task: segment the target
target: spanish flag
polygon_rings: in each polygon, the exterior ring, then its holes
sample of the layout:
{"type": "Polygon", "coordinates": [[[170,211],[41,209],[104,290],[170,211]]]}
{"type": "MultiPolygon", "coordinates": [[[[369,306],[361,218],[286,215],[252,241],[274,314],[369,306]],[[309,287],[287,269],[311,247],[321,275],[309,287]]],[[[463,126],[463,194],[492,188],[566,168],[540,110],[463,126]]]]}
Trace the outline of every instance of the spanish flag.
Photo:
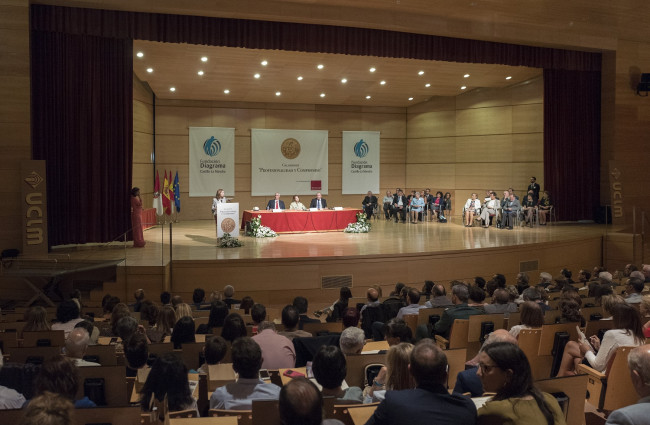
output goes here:
{"type": "Polygon", "coordinates": [[[162,190],[162,195],[163,207],[165,214],[170,215],[171,215],[171,204],[169,190],[169,184],[167,176],[167,172],[165,169],[165,171],[162,190]]]}

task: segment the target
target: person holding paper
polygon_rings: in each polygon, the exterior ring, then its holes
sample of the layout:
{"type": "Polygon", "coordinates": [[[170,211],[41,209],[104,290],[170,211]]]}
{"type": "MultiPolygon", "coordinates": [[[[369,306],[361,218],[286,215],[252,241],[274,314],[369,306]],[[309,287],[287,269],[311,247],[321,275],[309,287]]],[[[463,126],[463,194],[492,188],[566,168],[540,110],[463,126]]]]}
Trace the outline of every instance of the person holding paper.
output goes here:
{"type": "Polygon", "coordinates": [[[269,210],[275,210],[279,209],[283,210],[285,209],[285,205],[283,201],[281,200],[280,199],[280,193],[275,192],[275,197],[273,200],[269,200],[266,209],[269,210]]]}
{"type": "Polygon", "coordinates": [[[319,191],[316,195],[316,198],[311,199],[310,208],[325,209],[327,208],[327,203],[326,201],[323,197],[322,199],[322,195],[319,191]]]}
{"type": "Polygon", "coordinates": [[[217,205],[220,203],[225,203],[227,202],[227,198],[225,196],[225,191],[221,188],[217,190],[215,197],[213,200],[212,206],[211,208],[215,222],[215,225],[218,226],[217,209],[217,205]]]}

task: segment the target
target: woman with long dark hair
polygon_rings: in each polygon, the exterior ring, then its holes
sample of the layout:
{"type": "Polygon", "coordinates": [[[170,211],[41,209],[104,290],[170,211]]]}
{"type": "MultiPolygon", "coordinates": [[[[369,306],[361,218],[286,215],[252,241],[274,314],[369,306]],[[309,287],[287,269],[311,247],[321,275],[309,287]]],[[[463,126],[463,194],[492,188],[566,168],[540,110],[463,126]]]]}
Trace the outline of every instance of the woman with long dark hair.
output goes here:
{"type": "Polygon", "coordinates": [[[247,336],[247,331],[245,323],[242,317],[237,313],[231,313],[225,318],[222,330],[221,336],[226,340],[232,343],[238,338],[247,336]]]}
{"type": "Polygon", "coordinates": [[[195,324],[193,319],[189,316],[183,316],[178,320],[174,326],[171,337],[171,342],[173,343],[174,349],[181,349],[183,343],[192,343],[196,342],[195,337],[195,324]]]}
{"type": "Polygon", "coordinates": [[[514,344],[507,342],[496,342],[485,346],[478,357],[479,365],[477,372],[481,380],[485,391],[495,393],[494,397],[478,410],[478,416],[477,425],[491,424],[566,425],[563,413],[558,403],[552,395],[539,391],[534,385],[529,362],[522,350],[514,344]]]}
{"type": "Polygon", "coordinates": [[[168,408],[170,412],[193,409],[198,411],[196,399],[193,398],[190,391],[188,379],[188,371],[179,356],[171,352],[167,352],[158,357],[154,363],[143,387],[140,393],[141,397],[141,406],[144,411],[148,411],[150,407],[150,402],[153,394],[158,401],[163,401],[167,395],[168,408]]]}
{"type": "Polygon", "coordinates": [[[212,302],[209,316],[207,324],[202,324],[198,326],[196,333],[199,334],[210,334],[214,333],[214,329],[223,327],[225,319],[229,312],[228,306],[222,301],[215,301],[212,302]]]}
{"type": "Polygon", "coordinates": [[[132,224],[133,246],[138,248],[140,247],[144,247],[146,243],[144,239],[143,233],[142,212],[142,200],[140,194],[140,190],[138,187],[134,187],[131,191],[131,216],[132,224]]]}

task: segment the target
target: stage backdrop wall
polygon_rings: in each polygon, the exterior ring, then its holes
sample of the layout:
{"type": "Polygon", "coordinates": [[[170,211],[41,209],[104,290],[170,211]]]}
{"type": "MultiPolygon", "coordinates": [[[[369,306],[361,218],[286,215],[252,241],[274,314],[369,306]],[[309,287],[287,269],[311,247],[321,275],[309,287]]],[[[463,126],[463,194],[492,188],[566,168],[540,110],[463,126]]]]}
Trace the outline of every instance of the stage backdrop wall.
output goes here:
{"type": "Polygon", "coordinates": [[[204,127],[189,127],[189,197],[214,196],[219,188],[223,189],[228,197],[235,196],[235,157],[234,128],[204,127]]]}
{"type": "Polygon", "coordinates": [[[379,193],[380,183],[380,133],[376,131],[343,131],[342,134],[343,141],[342,145],[342,194],[366,194],[369,190],[375,193],[379,193]]]}

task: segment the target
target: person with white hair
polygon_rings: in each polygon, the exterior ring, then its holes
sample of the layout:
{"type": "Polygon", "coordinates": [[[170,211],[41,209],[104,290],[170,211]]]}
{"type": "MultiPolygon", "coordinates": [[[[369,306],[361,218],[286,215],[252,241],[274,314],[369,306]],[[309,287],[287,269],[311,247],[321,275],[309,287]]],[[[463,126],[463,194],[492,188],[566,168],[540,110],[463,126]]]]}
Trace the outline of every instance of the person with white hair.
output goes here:
{"type": "Polygon", "coordinates": [[[241,300],[237,299],[234,298],[235,288],[231,285],[226,285],[223,292],[224,298],[223,300],[227,305],[229,309],[232,308],[233,305],[242,303],[241,302],[241,300]]]}
{"type": "Polygon", "coordinates": [[[605,425],[644,425],[648,423],[648,413],[650,409],[650,345],[646,344],[631,350],[628,356],[628,365],[633,386],[640,398],[637,403],[614,411],[609,416],[605,425]]]}
{"type": "Polygon", "coordinates": [[[344,355],[356,354],[360,354],[362,350],[365,343],[365,334],[363,330],[359,328],[355,327],[347,327],[341,334],[339,342],[340,348],[344,355]]]}
{"type": "Polygon", "coordinates": [[[83,328],[75,328],[70,333],[65,342],[65,349],[66,357],[70,358],[78,367],[93,366],[101,366],[99,363],[87,361],[82,358],[84,356],[88,347],[90,338],[88,332],[83,328]]]}
{"type": "Polygon", "coordinates": [[[551,284],[553,278],[551,274],[547,272],[541,272],[539,278],[540,276],[539,284],[537,284],[545,287],[545,288],[551,284]]]}
{"type": "MultiPolygon", "coordinates": [[[[0,410],[17,409],[21,409],[26,401],[24,396],[13,389],[0,385],[0,410]]],[[[0,350],[0,370],[4,364],[2,353],[0,350]]]]}

